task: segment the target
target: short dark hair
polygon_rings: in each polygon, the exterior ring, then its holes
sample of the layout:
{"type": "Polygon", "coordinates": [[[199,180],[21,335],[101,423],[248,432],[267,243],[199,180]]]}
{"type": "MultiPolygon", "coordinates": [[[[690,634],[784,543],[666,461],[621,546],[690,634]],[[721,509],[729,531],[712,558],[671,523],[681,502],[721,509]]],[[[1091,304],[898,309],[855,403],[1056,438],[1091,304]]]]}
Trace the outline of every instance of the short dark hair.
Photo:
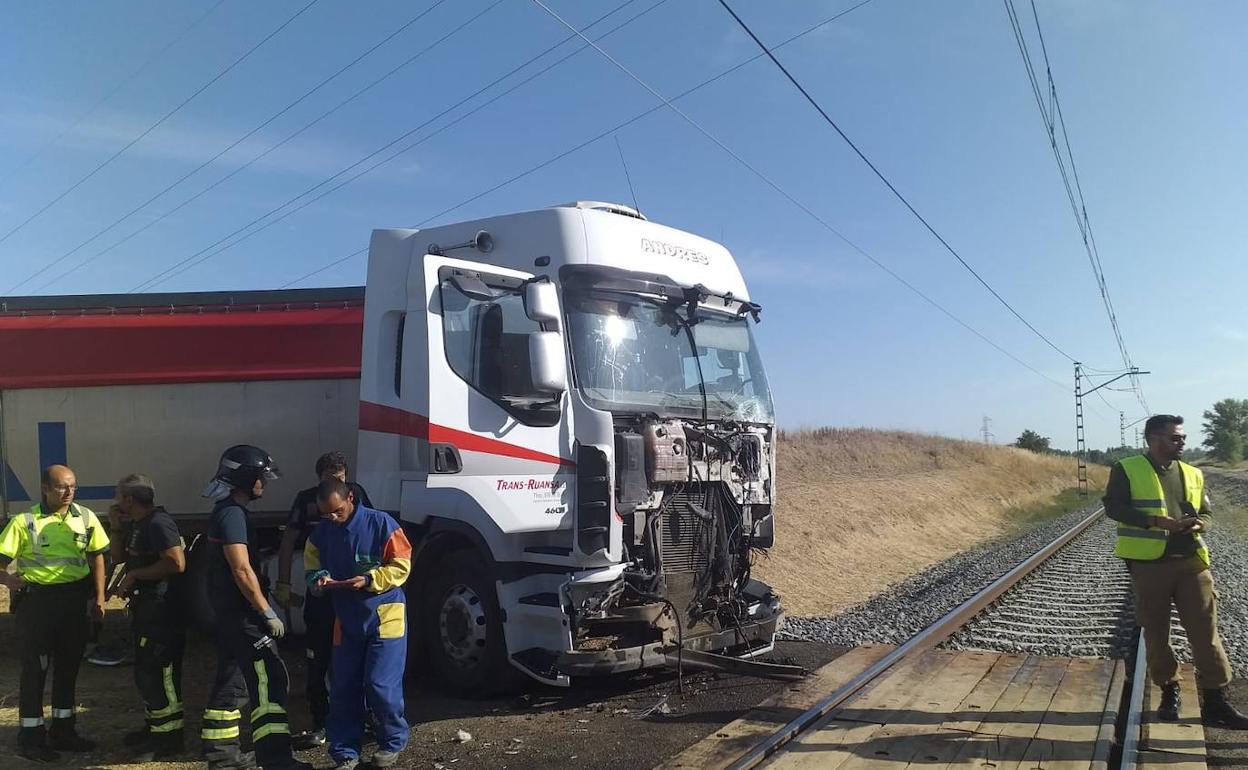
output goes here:
{"type": "Polygon", "coordinates": [[[118,481],[118,489],[121,495],[131,497],[142,506],[153,506],[155,497],[154,484],[151,479],[140,474],[131,474],[118,481]]]}
{"type": "Polygon", "coordinates": [[[327,502],[332,496],[337,495],[345,500],[350,495],[354,494],[352,487],[347,483],[334,479],[329,479],[319,483],[317,487],[317,500],[327,502]]]}
{"type": "Polygon", "coordinates": [[[1145,423],[1144,432],[1144,436],[1146,440],[1153,435],[1159,434],[1171,425],[1183,425],[1184,421],[1183,416],[1164,414],[1159,414],[1149,417],[1145,423]]]}
{"type": "Polygon", "coordinates": [[[340,451],[335,450],[326,453],[320,456],[316,462],[315,468],[315,472],[318,477],[327,472],[348,471],[348,464],[345,455],[340,451]]]}

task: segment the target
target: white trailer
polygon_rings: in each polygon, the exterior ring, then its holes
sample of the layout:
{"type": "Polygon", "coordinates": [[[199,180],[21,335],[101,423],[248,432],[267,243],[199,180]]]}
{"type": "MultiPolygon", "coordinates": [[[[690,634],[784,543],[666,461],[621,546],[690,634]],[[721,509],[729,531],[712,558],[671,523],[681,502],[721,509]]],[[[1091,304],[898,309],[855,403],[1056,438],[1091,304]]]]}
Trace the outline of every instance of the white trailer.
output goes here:
{"type": "MultiPolygon", "coordinates": [[[[177,348],[181,364],[155,367],[165,379],[126,385],[126,367],[145,372],[143,347],[96,344],[119,373],[93,385],[88,372],[69,367],[82,379],[0,377],[3,450],[28,496],[33,472],[48,459],[68,459],[78,472],[84,498],[103,499],[112,479],[137,470],[154,476],[167,507],[181,514],[203,513],[207,504],[194,498],[223,447],[248,441],[269,449],[287,475],[267,493],[265,511],[280,513],[321,451],[356,446],[356,476],[379,507],[400,518],[417,548],[409,587],[412,640],[434,671],[455,688],[478,691],[496,688],[516,673],[563,686],[573,677],[668,665],[679,656],[705,663],[711,651],[746,657],[770,650],[780,615],[779,599],[750,575],[751,558],[773,540],[775,436],[771,397],[750,326],[759,316],[731,254],[719,244],[645,220],[636,211],[613,204],[579,203],[424,230],[377,230],[372,238],[361,320],[358,290],[147,298],[125,302],[33,298],[0,304],[0,330],[27,325],[27,342],[44,366],[55,366],[69,314],[84,328],[123,316],[140,328],[161,311],[179,323],[164,329],[158,349],[177,348]],[[62,444],[45,449],[40,439],[62,423],[62,444]],[[230,332],[218,344],[205,329],[220,331],[227,316],[230,332]],[[343,343],[355,323],[355,344],[343,343]]],[[[5,505],[19,500],[6,481],[5,505]]]]}

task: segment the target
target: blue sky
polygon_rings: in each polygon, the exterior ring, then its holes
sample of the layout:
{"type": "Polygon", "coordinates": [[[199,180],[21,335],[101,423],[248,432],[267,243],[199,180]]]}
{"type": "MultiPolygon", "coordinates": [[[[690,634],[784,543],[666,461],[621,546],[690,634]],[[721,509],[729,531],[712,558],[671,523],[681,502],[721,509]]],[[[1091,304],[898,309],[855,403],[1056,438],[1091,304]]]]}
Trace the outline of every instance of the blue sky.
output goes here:
{"type": "MultiPolygon", "coordinates": [[[[410,226],[446,210],[656,105],[654,97],[589,48],[452,126],[447,124],[581,44],[574,40],[441,118],[445,110],[569,34],[529,0],[466,0],[356,3],[318,0],[235,67],[71,193],[0,241],[0,292],[57,294],[130,291],[189,257],[195,260],[150,287],[159,291],[280,287],[364,246],[373,227],[410,226]],[[215,243],[431,118],[396,149],[425,140],[376,169],[217,254],[215,243]],[[251,131],[400,26],[428,11],[411,26],[218,159],[98,238],[93,236],[251,131]],[[427,47],[432,48],[354,100],[188,204],[177,207],[427,47]]],[[[1017,321],[924,230],[767,60],[761,58],[679,101],[681,109],[841,233],[1056,385],[1001,354],[902,287],[665,108],[617,131],[641,208],[650,218],[722,241],[735,253],[765,315],[759,329],[782,424],[895,427],[972,438],[987,414],[999,442],[1032,427],[1064,447],[1073,445],[1072,365],[1017,321]]],[[[1101,258],[1122,330],[1153,410],[1183,413],[1198,432],[1200,412],[1220,397],[1248,397],[1244,289],[1248,109],[1238,90],[1248,59],[1242,40],[1248,9],[1240,4],[1038,0],[1039,12],[1101,258]]],[[[875,0],[776,52],[844,130],[983,278],[1060,348],[1095,368],[1122,366],[1001,1],[928,3],[875,0]]],[[[0,39],[0,238],[22,223],[165,115],[309,2],[150,2],[11,4],[0,39]]],[[[674,95],[755,55],[758,50],[714,0],[634,0],[588,32],[595,36],[633,18],[600,44],[662,94],[674,95]]],[[[632,200],[611,135],[429,222],[435,224],[582,199],[632,200]]],[[[735,0],[734,7],[768,45],[779,42],[855,4],[847,0],[735,0]]],[[[1132,421],[1144,415],[1133,394],[1108,391],[1087,406],[1090,445],[1117,444],[1119,409],[1132,421]]],[[[579,28],[624,3],[551,0],[551,6],[579,28]]],[[[361,255],[294,285],[358,285],[365,274],[361,255]]],[[[1018,3],[1034,47],[1030,5],[1018,3]]]]}

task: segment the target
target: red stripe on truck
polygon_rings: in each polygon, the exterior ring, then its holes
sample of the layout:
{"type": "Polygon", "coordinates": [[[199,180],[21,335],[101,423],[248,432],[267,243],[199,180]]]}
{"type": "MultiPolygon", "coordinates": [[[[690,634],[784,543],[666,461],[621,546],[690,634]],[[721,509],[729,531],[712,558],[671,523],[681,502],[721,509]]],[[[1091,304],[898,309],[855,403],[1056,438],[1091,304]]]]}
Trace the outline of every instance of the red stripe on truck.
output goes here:
{"type": "Polygon", "coordinates": [[[162,312],[154,309],[141,314],[21,315],[0,317],[0,389],[73,387],[142,384],[307,379],[347,379],[360,377],[363,308],[278,309],[234,309],[229,312],[162,312]]]}
{"type": "Polygon", "coordinates": [[[359,429],[413,437],[439,443],[452,444],[461,451],[471,451],[564,466],[575,467],[575,461],[540,452],[491,438],[431,423],[428,417],[397,408],[364,401],[360,401],[359,429]]]}

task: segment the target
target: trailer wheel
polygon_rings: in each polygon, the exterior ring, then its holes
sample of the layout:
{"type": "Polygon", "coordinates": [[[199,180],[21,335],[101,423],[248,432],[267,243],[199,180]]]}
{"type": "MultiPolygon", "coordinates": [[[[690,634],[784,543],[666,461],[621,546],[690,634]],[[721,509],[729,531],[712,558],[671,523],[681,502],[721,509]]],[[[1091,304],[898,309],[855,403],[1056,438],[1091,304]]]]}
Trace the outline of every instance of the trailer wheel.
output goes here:
{"type": "Polygon", "coordinates": [[[483,697],[514,689],[520,683],[522,675],[508,663],[501,613],[490,568],[476,553],[470,550],[462,550],[450,554],[435,568],[428,582],[421,627],[424,635],[424,647],[433,670],[447,687],[461,695],[483,697]]]}

